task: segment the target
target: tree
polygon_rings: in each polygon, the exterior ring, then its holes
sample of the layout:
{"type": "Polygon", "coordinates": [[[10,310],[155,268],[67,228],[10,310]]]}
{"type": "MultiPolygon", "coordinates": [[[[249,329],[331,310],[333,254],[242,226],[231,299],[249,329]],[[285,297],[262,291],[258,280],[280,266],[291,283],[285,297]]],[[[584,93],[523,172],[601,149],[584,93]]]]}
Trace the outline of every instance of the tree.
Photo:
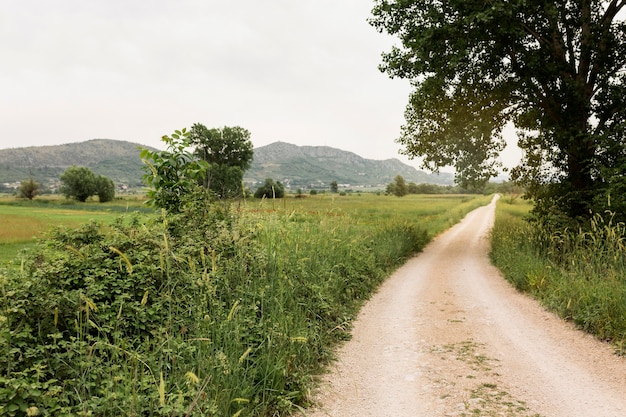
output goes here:
{"type": "Polygon", "coordinates": [[[96,193],[98,196],[101,203],[112,201],[115,196],[115,187],[114,183],[111,179],[101,175],[96,176],[96,193]]]}
{"type": "Polygon", "coordinates": [[[339,192],[338,191],[338,185],[337,181],[331,181],[330,184],[330,192],[335,193],[339,192]]]}
{"type": "Polygon", "coordinates": [[[190,133],[186,128],[181,130],[177,130],[170,136],[164,135],[162,139],[168,149],[161,151],[152,151],[145,148],[141,150],[140,156],[146,167],[146,172],[143,177],[144,182],[149,186],[147,204],[164,209],[172,213],[180,213],[186,196],[193,194],[199,188],[199,184],[205,176],[209,166],[207,162],[199,159],[187,149],[191,146],[190,133]]]}
{"type": "Polygon", "coordinates": [[[384,55],[381,69],[391,76],[409,79],[415,87],[405,113],[406,122],[398,142],[404,146],[403,153],[411,157],[423,157],[423,166],[435,170],[450,165],[456,167],[458,183],[464,187],[481,186],[497,172],[499,152],[505,147],[501,132],[507,123],[513,123],[518,130],[519,145],[524,152],[523,162],[512,171],[514,178],[526,186],[530,197],[536,198],[536,209],[554,205],[570,216],[586,215],[593,199],[623,185],[612,185],[625,174],[626,71],[626,25],[617,16],[626,4],[625,0],[513,0],[452,0],[443,2],[436,0],[377,0],[370,23],[379,30],[399,37],[402,44],[384,55]]]}
{"type": "Polygon", "coordinates": [[[386,189],[386,193],[394,195],[400,197],[407,195],[409,192],[409,188],[405,180],[401,175],[397,175],[392,183],[388,184],[386,189]]]}
{"type": "Polygon", "coordinates": [[[60,178],[61,182],[60,192],[67,198],[74,198],[82,203],[97,192],[96,183],[96,176],[88,167],[72,166],[65,171],[63,173],[60,178]]]}
{"type": "Polygon", "coordinates": [[[254,195],[255,198],[284,198],[284,187],[279,181],[275,182],[272,178],[267,178],[262,186],[257,189],[254,195]]]}
{"type": "Polygon", "coordinates": [[[254,153],[249,131],[240,127],[228,127],[208,129],[204,125],[197,123],[191,127],[189,134],[190,144],[195,147],[195,155],[208,163],[209,167],[202,181],[203,185],[214,192],[219,198],[227,198],[241,193],[243,176],[245,171],[250,168],[254,153]]]}
{"type": "Polygon", "coordinates": [[[32,200],[35,196],[39,194],[40,184],[34,181],[32,177],[28,180],[20,182],[20,186],[18,192],[20,198],[26,198],[32,200]]]}

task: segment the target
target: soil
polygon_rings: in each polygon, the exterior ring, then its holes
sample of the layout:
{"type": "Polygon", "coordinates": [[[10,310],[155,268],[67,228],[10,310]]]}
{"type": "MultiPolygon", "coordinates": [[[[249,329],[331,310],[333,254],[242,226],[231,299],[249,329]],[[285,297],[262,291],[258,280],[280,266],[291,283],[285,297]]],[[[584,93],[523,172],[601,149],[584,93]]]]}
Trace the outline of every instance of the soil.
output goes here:
{"type": "Polygon", "coordinates": [[[612,347],[582,332],[545,310],[535,301],[519,293],[503,279],[498,270],[490,264],[488,234],[493,223],[496,198],[490,204],[473,211],[460,223],[440,236],[387,280],[363,308],[354,324],[351,340],[345,343],[337,353],[337,359],[322,378],[320,390],[313,396],[316,406],[305,413],[308,417],[387,416],[523,416],[564,417],[626,417],[626,358],[616,355],[612,347]]]}

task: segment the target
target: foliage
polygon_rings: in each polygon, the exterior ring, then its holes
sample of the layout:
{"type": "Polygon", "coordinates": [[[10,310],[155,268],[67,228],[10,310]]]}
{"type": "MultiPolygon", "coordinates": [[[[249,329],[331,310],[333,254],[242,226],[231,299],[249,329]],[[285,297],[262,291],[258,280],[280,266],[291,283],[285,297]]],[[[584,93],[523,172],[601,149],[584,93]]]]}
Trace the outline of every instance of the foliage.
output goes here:
{"type": "Polygon", "coordinates": [[[334,180],[330,182],[330,192],[335,193],[339,192],[338,191],[338,185],[337,181],[334,180]]]}
{"type": "Polygon", "coordinates": [[[141,150],[140,156],[145,165],[144,182],[150,187],[147,193],[148,199],[147,204],[159,208],[164,209],[172,213],[179,213],[182,209],[182,203],[186,195],[193,194],[209,168],[208,163],[195,157],[188,149],[191,145],[190,132],[185,129],[177,130],[170,136],[164,135],[161,140],[166,144],[167,149],[162,151],[152,150],[145,148],[141,150]]]}
{"type": "Polygon", "coordinates": [[[24,259],[23,268],[0,273],[0,415],[24,415],[26,409],[37,406],[39,415],[199,415],[226,416],[285,415],[307,405],[313,377],[329,359],[334,345],[347,337],[351,320],[362,303],[391,270],[448,225],[451,218],[458,219],[482,200],[461,197],[403,200],[382,197],[289,199],[303,209],[263,210],[265,200],[259,200],[252,210],[237,212],[227,205],[215,204],[203,190],[183,196],[180,213],[165,212],[161,217],[141,218],[127,215],[107,227],[91,222],[77,229],[58,228],[24,259]]]}
{"type": "Polygon", "coordinates": [[[401,175],[397,175],[394,179],[394,182],[387,185],[386,190],[386,194],[392,194],[398,197],[403,197],[409,193],[409,187],[406,183],[404,179],[401,175]]]}
{"type": "Polygon", "coordinates": [[[274,182],[274,180],[270,178],[265,180],[264,184],[257,189],[254,194],[254,198],[283,198],[285,193],[283,184],[279,181],[274,182]]]}
{"type": "Polygon", "coordinates": [[[213,191],[219,198],[227,198],[241,194],[241,188],[244,172],[249,169],[253,159],[254,152],[249,131],[239,126],[208,129],[204,125],[197,123],[191,127],[188,137],[191,145],[195,147],[195,155],[208,163],[209,167],[202,180],[204,186],[213,191]]]}
{"type": "Polygon", "coordinates": [[[29,180],[23,181],[20,184],[18,194],[20,198],[25,198],[29,200],[33,200],[33,198],[39,194],[40,184],[38,183],[31,177],[29,180]]]}
{"type": "Polygon", "coordinates": [[[96,175],[88,167],[72,166],[64,171],[60,178],[62,184],[59,191],[67,198],[74,198],[80,202],[85,202],[90,197],[97,193],[96,175]]]}
{"type": "Polygon", "coordinates": [[[108,178],[101,175],[96,176],[96,193],[98,196],[101,203],[112,201],[115,196],[115,186],[112,180],[108,178]]]}
{"type": "Polygon", "coordinates": [[[606,216],[594,215],[584,229],[556,229],[550,224],[528,221],[529,204],[516,200],[507,202],[505,198],[498,203],[497,217],[492,234],[492,248],[491,257],[494,263],[517,288],[530,293],[550,309],[597,337],[615,343],[621,354],[625,354],[626,329],[626,231],[624,223],[616,222],[610,213],[606,216]]]}
{"type": "Polygon", "coordinates": [[[624,142],[624,124],[626,113],[623,98],[626,93],[626,26],[620,14],[626,3],[618,0],[562,1],[508,1],[456,0],[452,1],[418,0],[409,1],[377,0],[371,22],[377,29],[399,37],[402,45],[394,48],[384,56],[383,70],[391,76],[409,79],[415,86],[406,111],[406,121],[399,140],[406,155],[423,157],[423,165],[434,170],[451,165],[455,166],[459,184],[482,186],[498,169],[497,156],[505,145],[501,135],[506,123],[513,123],[518,129],[519,145],[524,151],[524,162],[513,171],[514,177],[525,185],[527,193],[535,199],[540,214],[553,207],[569,216],[587,216],[599,196],[612,189],[621,189],[625,157],[624,142]]]}

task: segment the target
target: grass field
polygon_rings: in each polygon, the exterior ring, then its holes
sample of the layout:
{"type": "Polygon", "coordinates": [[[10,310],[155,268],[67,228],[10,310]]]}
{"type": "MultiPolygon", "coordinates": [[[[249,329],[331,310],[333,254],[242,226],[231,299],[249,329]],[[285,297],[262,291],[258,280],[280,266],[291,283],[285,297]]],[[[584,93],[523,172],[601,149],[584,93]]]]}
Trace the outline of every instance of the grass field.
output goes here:
{"type": "Polygon", "coordinates": [[[15,258],[20,251],[32,245],[37,237],[41,237],[53,227],[58,226],[76,227],[89,221],[94,220],[106,224],[111,222],[121,214],[125,212],[146,211],[143,197],[137,197],[119,198],[112,202],[101,204],[94,201],[80,203],[57,196],[40,197],[32,201],[19,200],[12,197],[0,197],[0,265],[15,258]]]}
{"type": "MultiPolygon", "coordinates": [[[[457,222],[466,211],[468,206],[475,206],[478,200],[474,197],[459,195],[410,195],[400,198],[369,193],[341,196],[334,194],[324,194],[299,198],[291,196],[283,199],[269,200],[250,199],[234,203],[244,211],[251,211],[297,213],[323,213],[327,215],[334,215],[354,216],[354,220],[361,223],[404,220],[411,222],[419,218],[421,226],[430,234],[436,234],[457,222]]],[[[95,201],[80,203],[57,196],[39,198],[31,202],[8,197],[0,198],[0,265],[16,258],[20,251],[31,246],[37,237],[41,237],[52,228],[56,226],[76,227],[92,220],[108,224],[124,213],[137,212],[151,212],[144,204],[145,198],[138,196],[119,198],[111,202],[102,204],[95,201]]]]}

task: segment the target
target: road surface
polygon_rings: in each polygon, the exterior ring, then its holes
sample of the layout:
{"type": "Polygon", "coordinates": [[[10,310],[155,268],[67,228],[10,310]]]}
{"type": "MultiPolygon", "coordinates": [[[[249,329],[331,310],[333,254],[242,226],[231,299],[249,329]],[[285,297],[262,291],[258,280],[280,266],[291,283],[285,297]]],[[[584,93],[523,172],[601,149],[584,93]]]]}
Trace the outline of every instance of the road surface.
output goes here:
{"type": "Polygon", "coordinates": [[[490,263],[488,234],[493,223],[496,199],[491,204],[473,211],[460,223],[437,238],[421,253],[406,264],[387,280],[362,310],[354,324],[352,339],[342,346],[328,373],[322,377],[321,389],[313,396],[317,406],[307,411],[309,417],[371,417],[520,416],[569,417],[626,417],[626,358],[616,356],[611,347],[592,338],[544,310],[533,300],[515,291],[490,263]]]}

